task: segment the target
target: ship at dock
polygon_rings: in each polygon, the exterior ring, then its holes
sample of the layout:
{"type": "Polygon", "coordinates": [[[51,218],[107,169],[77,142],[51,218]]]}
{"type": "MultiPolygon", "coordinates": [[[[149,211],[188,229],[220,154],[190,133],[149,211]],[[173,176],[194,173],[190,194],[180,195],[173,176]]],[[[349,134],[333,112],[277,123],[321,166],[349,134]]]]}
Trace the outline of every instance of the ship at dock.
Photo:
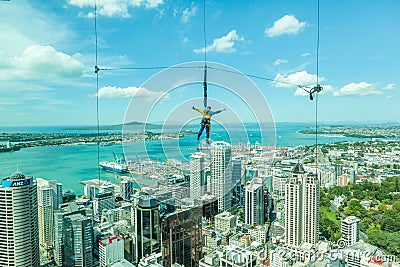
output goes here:
{"type": "Polygon", "coordinates": [[[124,155],[121,156],[123,157],[117,157],[119,156],[115,153],[113,153],[114,157],[114,161],[103,161],[99,163],[99,166],[104,170],[117,173],[127,173],[129,172],[128,165],[126,159],[124,155]]]}

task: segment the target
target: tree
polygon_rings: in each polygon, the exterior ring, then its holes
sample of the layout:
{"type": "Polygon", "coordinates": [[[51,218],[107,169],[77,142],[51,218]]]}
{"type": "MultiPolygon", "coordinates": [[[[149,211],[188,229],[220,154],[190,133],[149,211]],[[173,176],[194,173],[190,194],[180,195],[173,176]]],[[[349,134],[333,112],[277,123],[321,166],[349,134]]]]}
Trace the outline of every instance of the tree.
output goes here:
{"type": "Polygon", "coordinates": [[[400,201],[395,201],[392,206],[393,210],[398,211],[396,212],[400,212],[400,201]]]}

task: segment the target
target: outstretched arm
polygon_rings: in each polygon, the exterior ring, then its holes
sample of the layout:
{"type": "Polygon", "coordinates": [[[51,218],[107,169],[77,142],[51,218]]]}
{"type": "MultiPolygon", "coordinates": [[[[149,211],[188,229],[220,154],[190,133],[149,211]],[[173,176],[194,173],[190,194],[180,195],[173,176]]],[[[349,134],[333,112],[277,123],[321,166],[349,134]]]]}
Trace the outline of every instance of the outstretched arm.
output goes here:
{"type": "Polygon", "coordinates": [[[198,109],[193,106],[192,109],[195,110],[204,116],[205,114],[203,110],[199,109],[198,109]]]}
{"type": "Polygon", "coordinates": [[[225,109],[221,109],[223,110],[211,111],[209,113],[210,115],[214,115],[222,112],[223,111],[227,110],[225,109]]]}

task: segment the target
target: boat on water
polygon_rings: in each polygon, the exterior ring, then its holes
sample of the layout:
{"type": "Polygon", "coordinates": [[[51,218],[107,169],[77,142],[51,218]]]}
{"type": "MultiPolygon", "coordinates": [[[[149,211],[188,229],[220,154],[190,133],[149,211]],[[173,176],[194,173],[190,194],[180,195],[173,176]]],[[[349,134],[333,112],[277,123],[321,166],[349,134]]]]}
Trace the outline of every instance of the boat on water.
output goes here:
{"type": "Polygon", "coordinates": [[[129,172],[128,165],[124,156],[120,158],[114,153],[113,152],[115,161],[103,161],[99,163],[100,167],[104,170],[119,173],[127,173],[129,172]]]}

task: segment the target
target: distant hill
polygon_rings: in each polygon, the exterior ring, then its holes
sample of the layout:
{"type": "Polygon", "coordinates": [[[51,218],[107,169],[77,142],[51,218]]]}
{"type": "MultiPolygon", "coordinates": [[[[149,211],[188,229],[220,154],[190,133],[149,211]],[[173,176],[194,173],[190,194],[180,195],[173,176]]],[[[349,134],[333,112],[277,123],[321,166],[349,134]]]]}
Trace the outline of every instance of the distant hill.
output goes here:
{"type": "MultiPolygon", "coordinates": [[[[168,129],[175,128],[178,126],[176,125],[164,125],[147,123],[134,121],[133,122],[129,122],[124,124],[108,125],[100,125],[100,130],[121,130],[124,128],[128,130],[140,130],[144,129],[149,130],[162,129],[163,127],[168,129]]],[[[69,128],[66,130],[97,130],[97,126],[84,126],[80,127],[69,128]]]]}

